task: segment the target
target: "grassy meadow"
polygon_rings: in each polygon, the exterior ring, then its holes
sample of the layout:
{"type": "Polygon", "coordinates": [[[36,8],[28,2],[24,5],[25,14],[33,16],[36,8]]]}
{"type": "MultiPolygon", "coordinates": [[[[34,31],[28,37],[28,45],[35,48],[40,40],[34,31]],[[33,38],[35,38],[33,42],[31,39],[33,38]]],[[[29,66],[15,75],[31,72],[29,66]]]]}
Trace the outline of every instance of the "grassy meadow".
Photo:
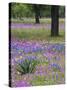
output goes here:
{"type": "MultiPolygon", "coordinates": [[[[51,30],[50,30],[43,28],[37,28],[37,26],[34,28],[12,28],[11,31],[11,54],[12,68],[11,66],[12,74],[12,86],[15,87],[23,87],[21,86],[25,87],[28,86],[51,85],[64,84],[65,82],[65,43],[64,45],[65,41],[65,31],[64,29],[60,29],[59,32],[59,36],[55,37],[51,37],[50,34],[51,30]]],[[[31,24],[29,23],[34,23],[34,20],[30,19],[30,20],[25,19],[27,20],[23,19],[25,20],[24,22],[19,20],[17,21],[15,20],[11,22],[13,23],[27,23],[31,24]]],[[[43,20],[42,18],[41,23],[47,24],[52,22],[51,21],[50,19],[43,20]]],[[[60,23],[64,24],[64,19],[60,19],[60,23]]]]}

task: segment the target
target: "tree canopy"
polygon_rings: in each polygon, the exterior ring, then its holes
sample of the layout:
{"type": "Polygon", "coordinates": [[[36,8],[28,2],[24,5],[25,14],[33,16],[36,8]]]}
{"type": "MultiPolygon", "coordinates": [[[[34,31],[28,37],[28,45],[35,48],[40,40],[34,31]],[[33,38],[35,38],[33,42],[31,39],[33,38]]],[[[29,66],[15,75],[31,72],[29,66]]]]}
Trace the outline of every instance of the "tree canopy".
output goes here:
{"type": "MultiPolygon", "coordinates": [[[[11,13],[12,11],[11,16],[12,18],[16,18],[29,17],[33,17],[31,18],[35,17],[35,14],[33,4],[29,4],[15,3],[11,3],[11,13]]],[[[37,5],[39,9],[38,11],[41,18],[42,17],[51,17],[51,5],[44,5],[38,4],[40,5],[37,5]]],[[[59,17],[64,17],[65,16],[64,12],[65,14],[65,7],[64,6],[60,6],[59,9],[59,17]]]]}

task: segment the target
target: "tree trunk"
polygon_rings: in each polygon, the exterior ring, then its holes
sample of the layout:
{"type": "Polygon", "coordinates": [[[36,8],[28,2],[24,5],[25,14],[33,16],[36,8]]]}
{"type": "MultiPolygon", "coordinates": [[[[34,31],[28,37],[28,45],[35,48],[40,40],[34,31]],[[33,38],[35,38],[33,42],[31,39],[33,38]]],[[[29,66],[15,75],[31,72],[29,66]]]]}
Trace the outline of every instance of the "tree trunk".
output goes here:
{"type": "Polygon", "coordinates": [[[39,18],[39,14],[40,14],[39,10],[39,6],[35,4],[33,6],[35,14],[35,23],[38,24],[40,23],[39,18]]]}
{"type": "Polygon", "coordinates": [[[58,36],[59,34],[59,6],[57,6],[53,5],[51,8],[51,16],[52,20],[51,25],[51,36],[58,36]]]}

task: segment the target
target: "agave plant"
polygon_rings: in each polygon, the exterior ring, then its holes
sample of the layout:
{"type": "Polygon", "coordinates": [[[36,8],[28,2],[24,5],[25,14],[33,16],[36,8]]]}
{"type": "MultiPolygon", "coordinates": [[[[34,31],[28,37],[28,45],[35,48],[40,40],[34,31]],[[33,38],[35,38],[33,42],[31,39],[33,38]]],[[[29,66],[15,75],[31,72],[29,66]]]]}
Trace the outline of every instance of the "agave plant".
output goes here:
{"type": "Polygon", "coordinates": [[[19,71],[21,74],[32,73],[35,71],[35,67],[37,63],[37,60],[31,60],[25,59],[23,62],[18,64],[17,71],[19,71]]]}

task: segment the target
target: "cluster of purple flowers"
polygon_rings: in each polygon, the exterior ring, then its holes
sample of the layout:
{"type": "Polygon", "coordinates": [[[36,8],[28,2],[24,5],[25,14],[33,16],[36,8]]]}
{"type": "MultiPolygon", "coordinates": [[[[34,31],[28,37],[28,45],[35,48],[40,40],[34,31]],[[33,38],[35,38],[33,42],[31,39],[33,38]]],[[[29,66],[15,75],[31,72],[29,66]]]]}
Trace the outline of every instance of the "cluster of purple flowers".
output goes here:
{"type": "MultiPolygon", "coordinates": [[[[53,73],[54,71],[54,75],[52,76],[56,76],[56,79],[58,78],[58,74],[59,72],[64,71],[63,66],[57,62],[61,62],[60,61],[62,62],[62,58],[64,58],[64,51],[65,53],[64,48],[65,48],[64,44],[50,44],[52,43],[48,44],[50,43],[45,44],[47,43],[44,44],[36,42],[23,41],[15,40],[16,41],[12,41],[11,44],[11,61],[13,64],[13,65],[17,64],[21,64],[23,65],[24,63],[25,70],[27,66],[31,66],[34,64],[32,64],[33,62],[31,61],[37,61],[42,62],[38,64],[37,63],[35,68],[34,72],[35,70],[34,75],[36,76],[40,75],[41,76],[47,76],[48,72],[49,74],[49,68],[53,73]],[[30,62],[30,65],[26,63],[25,65],[24,61],[26,61],[26,60],[30,62]],[[38,65],[41,64],[41,65],[39,68],[38,65]],[[38,68],[38,69],[36,68],[37,66],[38,68]],[[44,65],[43,63],[44,62],[44,65]],[[43,67],[42,65],[43,64],[43,67]],[[56,75],[55,74],[56,72],[56,75]]],[[[18,87],[25,86],[29,86],[30,84],[25,81],[21,80],[23,81],[17,81],[15,86],[17,87],[20,86],[18,87]]],[[[26,71],[25,75],[27,73],[26,71]]],[[[63,73],[65,72],[61,72],[63,73]]]]}
{"type": "Polygon", "coordinates": [[[25,43],[19,44],[15,42],[15,44],[14,42],[11,46],[11,48],[17,51],[21,51],[21,50],[25,53],[29,53],[42,51],[43,49],[41,45],[34,43],[35,44],[29,43],[25,43]]]}
{"type": "Polygon", "coordinates": [[[54,51],[58,51],[59,52],[64,51],[64,46],[65,48],[64,44],[49,44],[48,47],[48,51],[52,51],[50,50],[54,51]]]}
{"type": "Polygon", "coordinates": [[[21,87],[32,86],[28,83],[30,82],[24,81],[17,81],[15,85],[15,87],[21,87]]]}
{"type": "Polygon", "coordinates": [[[58,71],[62,70],[61,69],[61,66],[59,64],[53,63],[51,64],[50,65],[50,66],[53,70],[58,71]]]}
{"type": "Polygon", "coordinates": [[[33,60],[37,60],[37,57],[35,56],[27,56],[22,59],[20,59],[16,62],[20,64],[21,64],[26,60],[32,61],[33,60]]]}
{"type": "Polygon", "coordinates": [[[22,52],[26,53],[30,53],[34,52],[35,53],[36,52],[47,51],[51,53],[56,53],[56,51],[59,52],[64,52],[64,45],[62,44],[49,44],[48,47],[43,46],[37,43],[25,43],[27,42],[22,43],[12,42],[11,48],[12,50],[16,50],[18,52],[19,51],[23,51],[19,54],[22,54],[22,52]]]}
{"type": "MultiPolygon", "coordinates": [[[[41,52],[41,54],[43,54],[48,60],[51,60],[54,55],[56,60],[60,60],[60,56],[55,55],[58,53],[56,52],[60,52],[61,54],[61,51],[64,55],[64,44],[44,44],[44,45],[34,42],[35,43],[25,41],[21,42],[22,41],[12,41],[11,44],[11,57],[13,60],[16,56],[20,56],[18,57],[23,56],[23,54],[34,53],[38,52],[36,53],[41,52]],[[42,53],[42,52],[43,52],[44,53],[42,53]]],[[[26,57],[21,60],[19,57],[19,63],[20,62],[21,62],[25,60],[26,59],[31,60],[29,59],[34,59],[35,58],[36,59],[33,55],[31,56],[24,56],[26,57]]]]}

